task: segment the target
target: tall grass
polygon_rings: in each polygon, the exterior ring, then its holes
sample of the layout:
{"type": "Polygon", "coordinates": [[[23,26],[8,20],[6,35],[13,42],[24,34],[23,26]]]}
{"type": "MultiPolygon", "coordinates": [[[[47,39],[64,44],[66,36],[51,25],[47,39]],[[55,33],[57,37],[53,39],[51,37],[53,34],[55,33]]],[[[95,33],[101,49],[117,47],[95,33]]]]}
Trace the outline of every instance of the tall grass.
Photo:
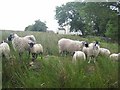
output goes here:
{"type": "Polygon", "coordinates": [[[108,88],[112,87],[117,88],[118,86],[118,62],[114,62],[110,60],[109,59],[108,57],[104,56],[98,56],[97,61],[95,64],[92,61],[89,65],[87,61],[80,60],[75,64],[72,63],[72,56],[68,55],[63,57],[59,55],[57,43],[59,39],[63,37],[68,38],[70,38],[76,40],[83,40],[91,42],[95,40],[101,41],[100,46],[108,48],[112,52],[118,52],[117,49],[118,51],[117,43],[107,43],[99,38],[98,37],[94,38],[83,38],[78,36],[64,35],[59,35],[51,33],[30,32],[22,32],[6,31],[2,31],[2,39],[5,39],[11,32],[16,33],[21,36],[26,36],[24,35],[32,34],[36,37],[37,41],[37,43],[41,43],[44,47],[44,51],[43,58],[38,57],[34,64],[33,68],[29,66],[29,61],[30,63],[31,59],[30,57],[29,60],[25,52],[21,64],[19,61],[18,53],[13,50],[11,42],[9,42],[9,44],[11,48],[11,57],[12,57],[9,61],[5,58],[2,59],[3,65],[2,64],[3,70],[3,75],[2,73],[3,78],[2,81],[3,88],[10,88],[14,87],[25,88],[108,88]]]}

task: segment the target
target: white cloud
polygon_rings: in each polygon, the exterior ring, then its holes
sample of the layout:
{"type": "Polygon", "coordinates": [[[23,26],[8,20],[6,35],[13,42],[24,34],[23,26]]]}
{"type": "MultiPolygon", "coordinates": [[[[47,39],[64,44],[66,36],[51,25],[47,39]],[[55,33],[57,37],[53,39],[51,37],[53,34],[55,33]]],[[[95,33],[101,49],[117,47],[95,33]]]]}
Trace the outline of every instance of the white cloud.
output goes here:
{"type": "Polygon", "coordinates": [[[58,28],[58,26],[57,22],[54,18],[55,13],[54,10],[55,12],[55,7],[67,2],[73,1],[75,0],[0,0],[0,29],[19,30],[24,30],[25,27],[29,25],[34,23],[35,20],[40,19],[42,21],[46,21],[47,26],[50,27],[47,29],[54,30],[58,28]]]}

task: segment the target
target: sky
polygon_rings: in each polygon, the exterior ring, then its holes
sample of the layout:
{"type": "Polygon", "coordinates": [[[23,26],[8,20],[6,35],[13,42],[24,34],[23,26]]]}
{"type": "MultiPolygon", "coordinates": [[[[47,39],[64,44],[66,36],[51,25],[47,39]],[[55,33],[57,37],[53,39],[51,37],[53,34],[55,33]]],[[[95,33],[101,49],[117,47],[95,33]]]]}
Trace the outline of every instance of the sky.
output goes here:
{"type": "MultiPolygon", "coordinates": [[[[39,19],[43,22],[46,22],[46,24],[48,28],[48,30],[52,30],[55,31],[57,30],[59,26],[58,25],[57,20],[55,20],[55,10],[56,6],[62,6],[60,5],[67,3],[65,2],[78,1],[91,1],[89,0],[0,0],[0,30],[9,30],[24,31],[25,27],[28,27],[26,26],[34,24],[34,21],[39,19]]],[[[98,1],[96,0],[91,0],[94,1],[98,1]]]]}
{"type": "Polygon", "coordinates": [[[55,7],[58,6],[62,6],[60,5],[67,3],[65,2],[75,1],[73,0],[0,0],[0,29],[5,30],[11,30],[24,31],[25,27],[27,27],[29,25],[34,24],[34,21],[39,19],[43,22],[46,22],[46,24],[48,28],[48,30],[52,30],[56,31],[58,27],[57,19],[56,21],[55,18],[55,7]]]}

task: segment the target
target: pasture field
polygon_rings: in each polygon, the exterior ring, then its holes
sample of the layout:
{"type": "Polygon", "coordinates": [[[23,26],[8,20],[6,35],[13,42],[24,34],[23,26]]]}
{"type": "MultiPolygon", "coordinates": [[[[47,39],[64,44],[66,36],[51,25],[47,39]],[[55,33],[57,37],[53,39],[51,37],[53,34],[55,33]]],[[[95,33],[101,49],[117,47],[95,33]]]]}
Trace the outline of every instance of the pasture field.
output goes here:
{"type": "Polygon", "coordinates": [[[113,53],[118,53],[118,45],[117,43],[107,42],[103,40],[98,37],[91,38],[85,37],[85,38],[78,36],[64,35],[60,35],[52,33],[38,32],[27,32],[6,31],[0,31],[0,33],[2,32],[2,39],[4,39],[8,37],[8,36],[11,32],[16,33],[20,36],[24,36],[27,35],[32,34],[36,37],[37,41],[37,43],[41,43],[43,46],[44,51],[43,56],[43,58],[39,57],[37,59],[35,62],[33,67],[30,67],[28,63],[31,61],[31,56],[29,59],[26,52],[23,56],[22,59],[22,63],[19,62],[19,60],[18,53],[14,51],[11,42],[7,43],[10,45],[11,51],[11,56],[10,60],[5,59],[7,58],[2,58],[2,88],[51,88],[118,88],[118,63],[120,62],[115,62],[111,61],[108,57],[99,55],[96,63],[90,62],[92,63],[88,64],[88,61],[79,61],[75,64],[72,63],[72,56],[68,55],[67,56],[63,56],[59,55],[57,41],[63,37],[72,39],[77,40],[84,40],[90,42],[94,41],[95,40],[100,41],[100,46],[103,47],[107,48],[113,53]]]}

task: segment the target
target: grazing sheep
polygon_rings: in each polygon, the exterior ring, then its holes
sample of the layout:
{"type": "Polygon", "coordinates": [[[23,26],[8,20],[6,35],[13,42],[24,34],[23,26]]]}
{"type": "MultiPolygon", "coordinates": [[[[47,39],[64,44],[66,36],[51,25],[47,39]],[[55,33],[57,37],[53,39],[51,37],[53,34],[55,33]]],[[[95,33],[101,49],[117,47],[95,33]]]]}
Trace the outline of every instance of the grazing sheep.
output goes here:
{"type": "Polygon", "coordinates": [[[0,57],[3,56],[5,56],[8,60],[10,57],[10,49],[9,45],[5,42],[3,41],[0,45],[0,57]]]}
{"type": "Polygon", "coordinates": [[[114,61],[118,61],[119,57],[120,57],[120,53],[116,54],[117,53],[114,53],[110,55],[109,58],[114,61]]]}
{"type": "Polygon", "coordinates": [[[36,44],[33,42],[29,43],[28,43],[30,47],[30,51],[32,55],[32,60],[34,61],[37,57],[38,55],[43,53],[43,46],[40,44],[36,44]]]}
{"type": "Polygon", "coordinates": [[[86,46],[84,46],[82,51],[86,54],[88,60],[89,60],[88,62],[89,64],[92,58],[93,58],[95,64],[96,58],[98,56],[100,49],[99,51],[100,47],[97,43],[96,43],[92,45],[89,46],[87,42],[85,45],[86,46]]]}
{"type": "Polygon", "coordinates": [[[32,41],[36,43],[36,39],[34,35],[28,35],[23,38],[27,38],[27,39],[32,41]]]}
{"type": "Polygon", "coordinates": [[[72,54],[73,54],[74,51],[81,51],[84,45],[85,41],[78,41],[64,38],[63,38],[58,41],[59,53],[63,54],[64,52],[68,52],[72,54]]]}
{"type": "Polygon", "coordinates": [[[105,48],[100,48],[100,50],[99,54],[107,56],[109,56],[111,52],[109,52],[111,51],[105,48]]]}
{"type": "Polygon", "coordinates": [[[93,46],[97,44],[99,44],[99,42],[97,41],[93,41],[93,42],[89,44],[89,46],[93,46]]]}
{"type": "Polygon", "coordinates": [[[20,37],[16,34],[10,34],[10,36],[8,38],[9,41],[12,41],[12,44],[15,51],[18,51],[20,59],[21,59],[21,56],[23,52],[28,51],[29,53],[29,44],[27,43],[31,42],[32,42],[32,41],[26,38],[22,37],[20,37]]]}
{"type": "Polygon", "coordinates": [[[75,51],[75,53],[74,53],[72,61],[75,62],[76,62],[76,59],[86,60],[86,57],[84,52],[80,51],[75,51]]]}

